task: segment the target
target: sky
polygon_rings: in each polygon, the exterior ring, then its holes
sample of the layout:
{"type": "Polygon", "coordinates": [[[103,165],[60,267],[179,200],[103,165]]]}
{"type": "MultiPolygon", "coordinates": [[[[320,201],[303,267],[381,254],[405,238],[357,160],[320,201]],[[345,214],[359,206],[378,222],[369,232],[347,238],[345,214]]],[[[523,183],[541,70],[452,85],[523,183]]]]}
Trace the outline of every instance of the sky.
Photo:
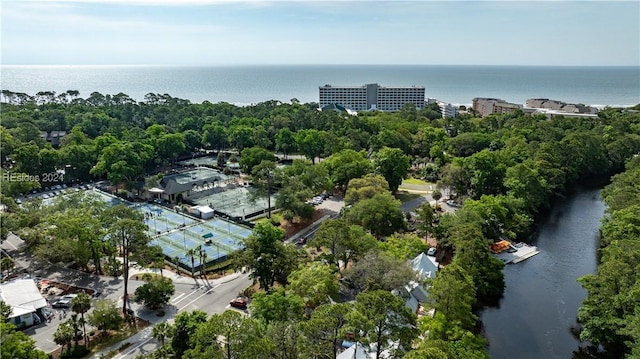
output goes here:
{"type": "Polygon", "coordinates": [[[305,64],[545,65],[556,66],[640,66],[640,2],[636,0],[619,2],[599,1],[336,1],[122,0],[37,1],[19,0],[2,0],[0,4],[1,22],[1,48],[0,61],[2,65],[173,65],[177,66],[305,64]]]}

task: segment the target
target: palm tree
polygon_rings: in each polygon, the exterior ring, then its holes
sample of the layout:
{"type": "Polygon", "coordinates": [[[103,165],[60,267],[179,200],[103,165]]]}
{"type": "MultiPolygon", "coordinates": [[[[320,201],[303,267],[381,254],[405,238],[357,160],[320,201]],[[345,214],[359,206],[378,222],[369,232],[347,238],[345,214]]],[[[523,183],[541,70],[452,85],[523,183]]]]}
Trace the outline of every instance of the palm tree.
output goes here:
{"type": "Polygon", "coordinates": [[[197,249],[193,248],[191,248],[186,251],[186,255],[191,258],[191,271],[192,277],[196,278],[195,277],[194,273],[195,269],[195,258],[198,254],[198,253],[197,249]]]}
{"type": "Polygon", "coordinates": [[[180,271],[179,266],[180,260],[179,256],[175,256],[173,259],[176,267],[176,274],[178,275],[180,274],[179,269],[180,271]]]}
{"type": "Polygon", "coordinates": [[[79,342],[78,336],[76,335],[79,329],[79,325],[78,320],[77,313],[72,313],[69,322],[72,327],[74,335],[75,346],[77,347],[79,342]]]}
{"type": "Polygon", "coordinates": [[[201,245],[196,248],[199,250],[200,264],[201,262],[200,269],[200,275],[203,275],[205,268],[205,263],[207,258],[207,254],[205,250],[203,249],[201,245]]]}
{"type": "Polygon", "coordinates": [[[162,348],[163,347],[165,346],[165,341],[166,339],[171,337],[172,335],[172,331],[173,329],[171,325],[166,322],[160,322],[154,326],[152,330],[152,334],[153,338],[160,342],[162,348]]]}
{"type": "Polygon", "coordinates": [[[436,202],[435,207],[437,211],[438,208],[438,200],[442,198],[442,194],[440,190],[437,189],[432,192],[432,198],[434,198],[436,202]]]}
{"type": "Polygon", "coordinates": [[[86,327],[85,325],[86,321],[84,315],[91,307],[90,297],[85,293],[81,293],[71,300],[71,309],[72,311],[81,315],[80,324],[82,324],[83,332],[83,336],[86,347],[88,342],[86,331],[86,327]]]}
{"type": "Polygon", "coordinates": [[[59,325],[57,330],[53,335],[54,342],[57,344],[62,346],[62,352],[64,352],[64,348],[68,345],[67,349],[67,353],[69,353],[71,348],[71,344],[75,334],[72,324],[67,320],[59,325]]]}

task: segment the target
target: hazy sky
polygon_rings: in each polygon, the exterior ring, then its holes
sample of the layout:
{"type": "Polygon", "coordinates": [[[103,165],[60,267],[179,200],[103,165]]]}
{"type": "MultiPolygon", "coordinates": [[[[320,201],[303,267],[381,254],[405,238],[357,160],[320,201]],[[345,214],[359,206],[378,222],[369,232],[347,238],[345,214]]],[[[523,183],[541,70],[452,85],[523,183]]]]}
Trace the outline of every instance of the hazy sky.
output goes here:
{"type": "Polygon", "coordinates": [[[88,65],[143,64],[168,65],[319,64],[469,64],[516,65],[640,65],[640,2],[582,1],[405,1],[289,1],[135,0],[21,1],[1,0],[1,60],[3,65],[88,65]]]}

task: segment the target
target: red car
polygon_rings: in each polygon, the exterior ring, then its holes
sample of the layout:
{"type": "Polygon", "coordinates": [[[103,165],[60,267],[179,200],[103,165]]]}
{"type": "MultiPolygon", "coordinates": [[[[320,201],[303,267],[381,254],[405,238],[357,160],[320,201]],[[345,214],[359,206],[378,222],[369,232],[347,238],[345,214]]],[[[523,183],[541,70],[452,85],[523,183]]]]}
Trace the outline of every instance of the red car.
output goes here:
{"type": "Polygon", "coordinates": [[[247,309],[247,301],[242,297],[238,297],[230,301],[230,306],[240,309],[247,309]]]}

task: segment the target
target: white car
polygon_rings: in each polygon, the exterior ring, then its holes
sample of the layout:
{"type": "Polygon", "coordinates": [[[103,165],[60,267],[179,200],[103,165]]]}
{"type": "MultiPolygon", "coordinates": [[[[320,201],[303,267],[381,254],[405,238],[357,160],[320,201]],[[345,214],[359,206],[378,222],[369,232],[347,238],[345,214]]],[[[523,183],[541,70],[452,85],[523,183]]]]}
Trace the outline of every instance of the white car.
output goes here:
{"type": "Polygon", "coordinates": [[[52,304],[52,307],[61,308],[70,308],[72,299],[76,297],[78,295],[76,294],[70,294],[68,295],[62,296],[61,298],[52,304]]]}

